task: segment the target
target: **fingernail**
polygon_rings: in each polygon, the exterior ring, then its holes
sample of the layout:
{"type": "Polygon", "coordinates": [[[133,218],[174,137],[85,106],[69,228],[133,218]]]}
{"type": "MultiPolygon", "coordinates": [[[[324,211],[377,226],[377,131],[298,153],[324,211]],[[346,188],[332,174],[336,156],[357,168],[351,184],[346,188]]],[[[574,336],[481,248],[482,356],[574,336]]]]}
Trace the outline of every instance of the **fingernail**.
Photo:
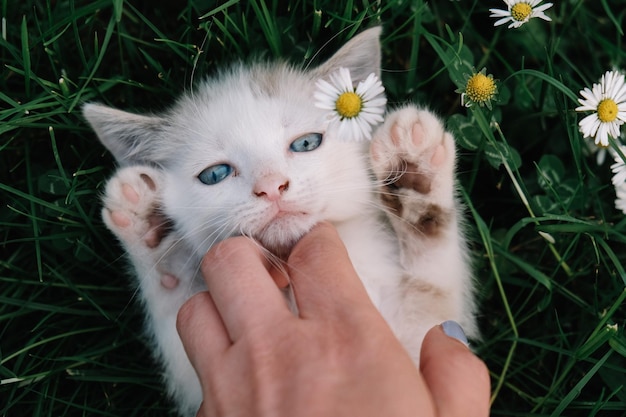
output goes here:
{"type": "Polygon", "coordinates": [[[455,321],[449,320],[441,323],[441,327],[446,335],[455,339],[461,342],[469,347],[469,343],[467,338],[461,326],[455,321]]]}

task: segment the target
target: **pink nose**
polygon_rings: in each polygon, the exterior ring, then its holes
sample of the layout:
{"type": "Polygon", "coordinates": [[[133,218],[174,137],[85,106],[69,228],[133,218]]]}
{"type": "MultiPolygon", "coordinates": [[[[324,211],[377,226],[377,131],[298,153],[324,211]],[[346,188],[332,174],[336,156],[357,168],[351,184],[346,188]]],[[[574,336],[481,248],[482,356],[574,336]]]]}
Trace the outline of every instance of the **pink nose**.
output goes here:
{"type": "Polygon", "coordinates": [[[260,178],[255,185],[253,191],[256,196],[265,198],[271,201],[275,201],[281,198],[282,194],[289,188],[289,180],[283,176],[278,174],[272,174],[260,178]]]}

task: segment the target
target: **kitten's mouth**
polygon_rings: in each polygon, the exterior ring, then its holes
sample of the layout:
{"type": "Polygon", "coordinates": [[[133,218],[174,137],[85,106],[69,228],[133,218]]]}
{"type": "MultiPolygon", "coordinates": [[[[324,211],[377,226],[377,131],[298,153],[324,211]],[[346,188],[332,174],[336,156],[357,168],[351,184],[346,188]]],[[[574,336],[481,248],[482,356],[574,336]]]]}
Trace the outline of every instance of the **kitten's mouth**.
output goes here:
{"type": "Polygon", "coordinates": [[[288,218],[288,217],[295,218],[307,216],[307,212],[299,212],[284,210],[279,210],[278,212],[273,218],[270,223],[273,222],[280,221],[281,219],[288,218]]]}

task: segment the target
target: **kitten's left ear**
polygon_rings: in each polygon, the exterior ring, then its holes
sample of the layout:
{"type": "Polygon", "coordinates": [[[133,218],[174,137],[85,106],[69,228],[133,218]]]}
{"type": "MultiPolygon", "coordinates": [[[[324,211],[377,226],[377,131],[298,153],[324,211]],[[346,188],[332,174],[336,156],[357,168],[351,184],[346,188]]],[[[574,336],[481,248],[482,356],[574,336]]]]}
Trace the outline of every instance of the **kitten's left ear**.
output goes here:
{"type": "Polygon", "coordinates": [[[160,140],[167,122],[163,118],[156,116],[147,116],[130,113],[99,104],[88,103],[83,106],[83,115],[94,130],[102,143],[113,155],[120,165],[137,164],[159,164],[164,155],[168,155],[170,150],[165,148],[170,141],[160,140]]]}
{"type": "Polygon", "coordinates": [[[372,73],[380,78],[381,67],[381,52],[380,37],[382,30],[381,26],[365,30],[356,36],[349,41],[341,48],[327,61],[318,68],[314,70],[314,75],[318,78],[324,78],[329,74],[336,71],[341,67],[349,69],[353,82],[357,83],[364,80],[372,73]]]}

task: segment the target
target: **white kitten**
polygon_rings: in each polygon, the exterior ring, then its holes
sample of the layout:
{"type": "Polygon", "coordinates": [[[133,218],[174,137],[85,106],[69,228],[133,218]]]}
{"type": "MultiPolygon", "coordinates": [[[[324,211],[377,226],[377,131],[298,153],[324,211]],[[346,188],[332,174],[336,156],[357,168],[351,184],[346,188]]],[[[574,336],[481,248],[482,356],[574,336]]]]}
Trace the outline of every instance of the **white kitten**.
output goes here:
{"type": "Polygon", "coordinates": [[[194,416],[201,401],[200,386],[175,329],[177,309],[193,294],[205,288],[198,271],[200,259],[213,244],[232,235],[249,235],[275,254],[284,255],[300,237],[319,221],[331,221],[337,228],[369,294],[416,362],[419,357],[421,342],[427,329],[450,318],[459,322],[470,337],[477,337],[472,287],[464,240],[459,230],[454,180],[455,150],[453,137],[443,129],[441,122],[428,111],[408,107],[389,113],[370,144],[324,139],[325,112],[313,106],[315,82],[342,67],[348,68],[356,85],[371,73],[380,74],[379,27],[356,36],[320,67],[305,71],[283,63],[235,65],[182,98],[168,111],[159,115],[135,115],[95,104],[85,105],[83,114],[121,166],[105,187],[103,220],[123,244],[134,267],[147,316],[147,330],[152,339],[155,356],[163,363],[165,383],[182,416],[194,416]],[[304,152],[296,146],[303,138],[315,144],[304,152]]]}

